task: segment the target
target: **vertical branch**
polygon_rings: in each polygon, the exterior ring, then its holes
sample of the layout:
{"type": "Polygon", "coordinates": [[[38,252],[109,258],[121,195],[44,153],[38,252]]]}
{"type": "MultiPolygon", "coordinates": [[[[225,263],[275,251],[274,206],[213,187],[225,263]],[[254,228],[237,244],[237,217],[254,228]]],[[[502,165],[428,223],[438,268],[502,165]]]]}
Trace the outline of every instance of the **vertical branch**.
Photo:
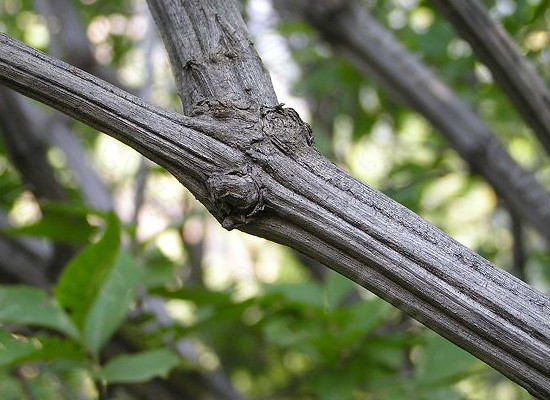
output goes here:
{"type": "Polygon", "coordinates": [[[169,55],[173,72],[176,78],[177,89],[182,101],[184,113],[189,115],[197,103],[203,100],[216,98],[233,103],[245,108],[251,104],[275,106],[277,102],[269,74],[254,48],[235,1],[219,0],[191,1],[187,0],[147,0],[169,55]]]}
{"type": "MultiPolygon", "coordinates": [[[[141,45],[144,55],[144,81],[140,93],[140,97],[145,100],[149,101],[151,97],[154,76],[153,53],[155,46],[155,38],[154,23],[146,7],[145,3],[141,1],[137,3],[138,12],[145,16],[147,22],[147,26],[145,35],[141,45]]],[[[136,187],[134,195],[134,208],[132,218],[132,224],[137,227],[140,210],[143,204],[147,179],[149,171],[149,162],[145,157],[141,157],[139,167],[135,179],[136,183],[136,187]]]]}
{"type": "MultiPolygon", "coordinates": [[[[11,238],[0,235],[0,270],[1,282],[6,283],[7,281],[15,283],[25,281],[32,285],[48,289],[49,283],[45,273],[51,257],[52,251],[51,247],[35,240],[23,238],[11,238]]],[[[8,221],[4,214],[0,212],[0,229],[9,227],[8,221]]]]}

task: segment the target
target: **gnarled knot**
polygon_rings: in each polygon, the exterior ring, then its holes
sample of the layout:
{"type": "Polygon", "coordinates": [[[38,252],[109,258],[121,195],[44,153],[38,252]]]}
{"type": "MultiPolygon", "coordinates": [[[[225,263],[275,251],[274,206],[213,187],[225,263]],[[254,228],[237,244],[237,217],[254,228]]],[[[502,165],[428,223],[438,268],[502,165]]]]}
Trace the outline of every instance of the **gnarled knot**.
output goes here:
{"type": "Polygon", "coordinates": [[[308,124],[303,121],[295,110],[291,108],[285,108],[281,104],[274,107],[261,107],[261,114],[264,134],[280,149],[286,154],[290,155],[294,154],[298,154],[306,148],[313,145],[314,139],[311,128],[308,124]]]}
{"type": "Polygon", "coordinates": [[[234,170],[213,174],[207,180],[207,187],[210,193],[212,201],[216,209],[215,213],[224,228],[230,230],[251,221],[256,214],[264,208],[264,189],[260,187],[251,175],[249,170],[245,169],[239,170],[234,170]]]}

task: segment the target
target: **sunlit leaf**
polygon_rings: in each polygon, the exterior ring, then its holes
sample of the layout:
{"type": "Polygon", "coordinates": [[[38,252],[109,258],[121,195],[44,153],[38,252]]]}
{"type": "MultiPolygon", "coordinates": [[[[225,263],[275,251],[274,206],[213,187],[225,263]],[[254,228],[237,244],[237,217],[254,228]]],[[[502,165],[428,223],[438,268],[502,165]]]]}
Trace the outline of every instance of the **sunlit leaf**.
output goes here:
{"type": "Polygon", "coordinates": [[[113,267],[103,282],[101,287],[86,317],[83,333],[84,342],[87,349],[93,354],[97,354],[101,348],[125,319],[135,298],[136,288],[141,279],[140,275],[142,271],[131,257],[127,254],[122,252],[119,255],[113,267]]]}
{"type": "Polygon", "coordinates": [[[417,382],[422,385],[433,387],[442,386],[447,386],[462,378],[471,371],[472,366],[476,363],[476,358],[439,335],[430,335],[430,339],[424,348],[423,353],[418,366],[417,382]]]}
{"type": "Polygon", "coordinates": [[[38,345],[35,351],[22,359],[22,361],[27,362],[37,361],[44,362],[49,362],[65,360],[71,360],[82,361],[86,360],[86,355],[81,345],[73,341],[61,338],[50,336],[39,335],[34,337],[34,340],[38,345]]]}
{"type": "Polygon", "coordinates": [[[286,301],[300,305],[309,307],[312,306],[318,308],[324,308],[324,297],[322,288],[317,284],[313,282],[304,282],[297,284],[273,284],[265,287],[265,291],[267,294],[278,293],[283,296],[286,301]]]}
{"type": "Polygon", "coordinates": [[[83,328],[86,316],[96,297],[105,279],[112,267],[118,250],[120,231],[119,223],[115,215],[111,213],[107,219],[107,227],[101,239],[96,243],[89,246],[74,258],[65,268],[55,289],[55,296],[63,306],[69,310],[74,321],[78,327],[83,328]]]}
{"type": "Polygon", "coordinates": [[[327,275],[324,289],[325,295],[325,299],[328,307],[332,308],[336,308],[345,298],[348,293],[352,290],[354,284],[350,280],[339,274],[335,272],[331,272],[327,275]]]}
{"type": "Polygon", "coordinates": [[[105,381],[108,383],[133,383],[144,382],[156,377],[166,377],[170,371],[180,363],[179,358],[169,350],[163,349],[153,350],[131,355],[126,355],[120,356],[108,362],[98,374],[97,378],[105,381]]]}
{"type": "Polygon", "coordinates": [[[11,236],[29,236],[47,238],[54,241],[72,243],[86,243],[94,232],[96,231],[96,227],[91,226],[88,222],[86,218],[90,211],[81,207],[70,206],[51,203],[45,203],[40,205],[43,213],[43,217],[35,223],[30,225],[14,228],[8,228],[1,231],[3,234],[11,236]]]}

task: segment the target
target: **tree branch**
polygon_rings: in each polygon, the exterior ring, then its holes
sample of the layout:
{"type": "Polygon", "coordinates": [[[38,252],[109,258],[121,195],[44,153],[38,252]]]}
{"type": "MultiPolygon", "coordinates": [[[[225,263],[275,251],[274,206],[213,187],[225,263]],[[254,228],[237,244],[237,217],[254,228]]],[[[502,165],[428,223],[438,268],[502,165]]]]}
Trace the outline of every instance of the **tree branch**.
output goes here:
{"type": "Polygon", "coordinates": [[[497,137],[486,124],[423,64],[403,47],[392,34],[381,26],[354,1],[332,0],[319,1],[315,0],[280,0],[276,5],[307,20],[339,51],[367,75],[371,76],[389,92],[421,114],[443,135],[447,138],[452,146],[477,174],[482,175],[514,212],[532,225],[550,244],[550,195],[531,173],[525,170],[512,159],[497,137]]]}
{"type": "Polygon", "coordinates": [[[0,81],[103,131],[128,144],[170,171],[195,194],[227,229],[235,228],[291,246],[313,257],[377,294],[494,367],[541,398],[550,397],[550,299],[462,246],[416,215],[378,192],[355,180],[317,153],[311,145],[311,132],[293,110],[277,107],[262,107],[252,104],[243,109],[219,100],[204,101],[192,111],[193,117],[186,117],[152,106],[90,75],[35,51],[5,36],[0,34],[0,81]]]}
{"type": "Polygon", "coordinates": [[[512,234],[513,243],[512,252],[512,256],[513,260],[512,265],[512,273],[524,282],[528,282],[526,272],[526,259],[524,237],[523,227],[520,219],[513,212],[509,212],[511,225],[510,229],[512,234]]]}
{"type": "Polygon", "coordinates": [[[169,0],[147,0],[169,54],[178,92],[182,101],[184,114],[189,114],[197,103],[205,99],[213,98],[230,100],[235,103],[244,102],[245,106],[250,102],[262,105],[275,106],[277,101],[268,72],[254,49],[245,25],[234,1],[207,0],[203,1],[169,0]]]}
{"type": "Polygon", "coordinates": [[[512,39],[508,36],[504,29],[495,23],[490,17],[482,4],[477,0],[430,0],[452,25],[460,36],[470,44],[477,57],[490,69],[495,80],[509,98],[521,115],[526,123],[531,127],[546,150],[550,155],[550,94],[544,82],[537,74],[535,69],[520,53],[512,39]]]}

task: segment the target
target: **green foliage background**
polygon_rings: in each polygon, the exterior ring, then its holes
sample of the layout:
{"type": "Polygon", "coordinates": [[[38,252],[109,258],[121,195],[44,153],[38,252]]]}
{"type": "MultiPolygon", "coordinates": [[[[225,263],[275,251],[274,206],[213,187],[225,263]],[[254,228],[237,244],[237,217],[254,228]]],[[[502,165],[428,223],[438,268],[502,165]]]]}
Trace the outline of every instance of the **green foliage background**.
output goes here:
{"type": "MultiPolygon", "coordinates": [[[[145,207],[152,207],[152,216],[163,221],[155,231],[142,228],[152,219],[132,221],[128,196],[133,190],[139,159],[129,150],[117,147],[89,128],[74,123],[73,128],[91,155],[113,195],[116,212],[100,212],[86,207],[73,174],[53,147],[48,154],[61,184],[69,191],[70,201],[64,205],[37,201],[22,180],[0,141],[0,207],[15,225],[2,231],[4,238],[34,237],[44,241],[75,244],[80,250],[64,269],[58,281],[48,288],[0,284],[0,399],[53,399],[140,398],[127,385],[172,379],[190,383],[199,374],[223,373],[246,398],[346,400],[351,399],[499,399],[510,400],[531,398],[525,392],[471,356],[337,274],[329,272],[320,280],[295,252],[237,233],[221,233],[211,218],[166,172],[150,165],[145,207]],[[118,340],[133,345],[114,354],[111,348],[118,340]],[[105,163],[108,146],[113,146],[114,168],[105,163]],[[161,321],[151,305],[161,303],[166,318],[161,321]],[[181,351],[181,344],[194,346],[192,356],[181,351]],[[159,205],[169,196],[169,208],[159,205]],[[227,246],[240,249],[237,257],[227,246]]],[[[338,55],[309,26],[291,21],[271,21],[262,29],[253,30],[256,40],[278,39],[274,58],[259,45],[275,79],[288,84],[289,104],[298,98],[313,127],[318,148],[358,177],[415,211],[496,264],[514,273],[509,211],[501,207],[491,187],[468,171],[467,167],[423,118],[394,102],[338,55]]],[[[410,0],[363,1],[370,10],[489,123],[521,164],[534,171],[550,189],[550,164],[530,132],[468,48],[426,2],[410,0]]],[[[74,1],[90,36],[94,27],[121,17],[126,25],[122,31],[107,30],[103,37],[92,42],[103,63],[115,69],[125,83],[138,89],[142,85],[144,62],[139,39],[128,33],[136,11],[130,0],[104,1],[74,1]]],[[[549,1],[484,1],[546,80],[550,79],[548,37],[549,1]]],[[[30,0],[5,0],[0,3],[0,30],[43,50],[48,50],[48,32],[30,0]]],[[[529,283],[547,292],[550,285],[548,250],[534,232],[525,227],[525,274],[529,283]]],[[[179,108],[164,54],[156,52],[152,100],[166,107],[179,108]]],[[[249,19],[258,18],[254,0],[245,5],[249,19]]]]}

